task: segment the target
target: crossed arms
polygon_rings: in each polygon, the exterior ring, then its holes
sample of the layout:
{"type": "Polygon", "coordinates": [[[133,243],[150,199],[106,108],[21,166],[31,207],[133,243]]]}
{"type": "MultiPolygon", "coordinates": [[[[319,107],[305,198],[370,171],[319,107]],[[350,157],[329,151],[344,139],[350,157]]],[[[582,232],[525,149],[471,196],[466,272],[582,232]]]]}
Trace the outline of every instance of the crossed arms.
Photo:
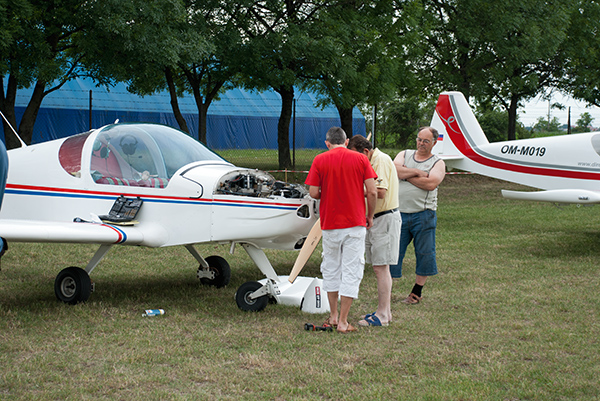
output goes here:
{"type": "Polygon", "coordinates": [[[428,173],[425,171],[413,168],[408,168],[404,165],[405,161],[405,151],[403,151],[398,154],[394,160],[394,163],[398,174],[398,178],[409,182],[419,188],[427,191],[431,191],[438,187],[445,177],[445,164],[443,160],[439,160],[428,173]]]}

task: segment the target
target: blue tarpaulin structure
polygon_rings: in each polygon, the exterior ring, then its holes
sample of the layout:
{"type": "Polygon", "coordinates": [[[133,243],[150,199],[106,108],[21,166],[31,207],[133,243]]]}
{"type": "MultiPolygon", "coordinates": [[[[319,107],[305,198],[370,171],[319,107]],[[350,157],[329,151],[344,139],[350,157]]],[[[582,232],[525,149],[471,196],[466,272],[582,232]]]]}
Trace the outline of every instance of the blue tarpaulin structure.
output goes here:
{"type": "MultiPolygon", "coordinates": [[[[44,98],[35,124],[32,144],[68,136],[113,123],[117,119],[121,122],[147,122],[163,124],[179,128],[171,108],[169,94],[165,92],[141,97],[127,92],[125,84],[119,84],[109,89],[98,87],[89,79],[80,78],[70,81],[44,98]]],[[[214,149],[277,149],[277,127],[281,106],[281,96],[274,91],[256,92],[237,88],[228,91],[212,102],[208,110],[207,123],[207,145],[214,149]]],[[[336,107],[331,106],[323,108],[317,106],[316,94],[296,91],[295,98],[295,113],[290,124],[290,147],[313,149],[324,148],[325,133],[330,127],[341,125],[336,107]]],[[[193,97],[189,94],[179,99],[179,107],[188,125],[191,136],[198,138],[198,110],[193,97]]],[[[23,89],[18,91],[15,109],[18,122],[21,118],[33,90],[23,89]]],[[[365,119],[356,108],[353,115],[353,134],[366,135],[365,119]]]]}

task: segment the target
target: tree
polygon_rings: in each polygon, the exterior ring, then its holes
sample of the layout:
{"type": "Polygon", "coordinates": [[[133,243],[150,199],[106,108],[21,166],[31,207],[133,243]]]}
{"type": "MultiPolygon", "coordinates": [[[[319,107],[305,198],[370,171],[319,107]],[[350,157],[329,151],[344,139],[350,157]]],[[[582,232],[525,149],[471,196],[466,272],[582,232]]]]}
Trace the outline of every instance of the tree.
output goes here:
{"type": "MultiPolygon", "coordinates": [[[[208,110],[213,100],[217,99],[222,90],[232,87],[238,66],[233,62],[241,44],[239,27],[233,24],[236,20],[243,21],[238,14],[243,9],[239,2],[232,2],[188,0],[185,4],[184,22],[175,25],[174,37],[179,38],[178,55],[163,67],[165,82],[171,96],[172,107],[178,118],[180,128],[188,132],[187,126],[178,108],[177,97],[184,93],[191,93],[195,100],[199,115],[198,138],[201,142],[207,143],[207,118],[208,110]]],[[[146,86],[144,81],[134,79],[133,89],[139,93],[150,93],[164,88],[160,86],[146,86]]]]}
{"type": "Polygon", "coordinates": [[[558,86],[576,99],[580,99],[592,105],[600,106],[600,71],[597,67],[600,63],[600,8],[600,2],[596,0],[580,0],[574,8],[571,17],[567,38],[559,50],[558,58],[564,62],[565,71],[560,71],[554,76],[559,82],[558,86]]]}
{"type": "Polygon", "coordinates": [[[535,96],[552,83],[552,77],[562,66],[555,54],[565,37],[574,0],[509,0],[502,2],[490,2],[486,0],[425,0],[424,26],[429,27],[426,39],[431,49],[421,64],[428,79],[438,91],[450,89],[460,90],[468,99],[472,96],[480,100],[491,100],[508,111],[508,139],[515,139],[518,106],[523,101],[535,96]]]}
{"type": "MultiPolygon", "coordinates": [[[[488,140],[491,142],[505,141],[507,137],[508,125],[508,112],[495,105],[479,103],[475,113],[478,121],[488,140]]],[[[516,133],[518,138],[522,138],[526,137],[527,131],[521,123],[517,121],[516,128],[516,133]]]]}
{"type": "MultiPolygon", "coordinates": [[[[225,89],[233,86],[238,68],[234,60],[241,46],[240,28],[235,25],[235,21],[244,21],[238,14],[244,12],[239,2],[229,2],[198,0],[191,0],[188,6],[188,13],[192,15],[189,28],[199,37],[203,37],[207,43],[203,48],[193,47],[185,47],[181,56],[181,60],[177,65],[177,70],[179,74],[180,90],[193,94],[199,113],[199,128],[198,137],[201,142],[207,143],[207,129],[206,125],[208,109],[213,100],[217,99],[220,92],[225,89]]],[[[172,84],[169,84],[169,90],[173,97],[173,92],[172,84]]]]}
{"type": "Polygon", "coordinates": [[[585,112],[580,115],[580,117],[576,122],[576,128],[575,126],[574,132],[588,132],[590,129],[592,125],[592,121],[594,120],[589,112],[585,112]]]}
{"type": "Polygon", "coordinates": [[[404,37],[409,29],[404,25],[411,19],[402,15],[404,10],[393,2],[345,2],[329,7],[322,17],[324,25],[330,28],[323,33],[334,43],[335,52],[328,54],[332,58],[326,63],[322,63],[324,70],[319,72],[318,79],[309,81],[305,84],[322,95],[321,105],[334,104],[338,110],[342,127],[349,136],[353,135],[352,113],[355,106],[360,102],[375,104],[392,99],[398,87],[408,87],[412,71],[407,67],[402,70],[401,66],[409,66],[405,53],[409,46],[402,46],[404,37]]]}
{"type": "Polygon", "coordinates": [[[88,68],[98,71],[97,75],[109,77],[113,80],[129,82],[129,91],[137,94],[144,95],[167,89],[170,94],[171,107],[180,128],[189,133],[189,128],[179,108],[178,97],[185,93],[192,93],[195,99],[199,116],[198,138],[206,143],[206,115],[211,102],[215,99],[230,75],[223,66],[220,56],[230,44],[217,28],[229,25],[225,18],[219,18],[221,2],[215,1],[203,1],[164,0],[149,2],[140,0],[127,2],[124,8],[119,1],[105,0],[101,5],[107,18],[102,19],[95,34],[97,39],[88,50],[88,68]]]}
{"type": "Polygon", "coordinates": [[[415,140],[418,128],[429,124],[435,109],[435,100],[423,95],[417,96],[396,97],[391,100],[379,104],[381,110],[377,116],[377,128],[375,136],[376,146],[389,148],[400,149],[413,148],[416,144],[415,140]]]}
{"type": "MultiPolygon", "coordinates": [[[[0,108],[13,127],[17,127],[15,109],[16,93],[19,88],[34,86],[34,90],[18,127],[18,132],[25,143],[30,144],[37,114],[45,96],[58,89],[67,81],[82,74],[81,65],[82,56],[78,49],[87,29],[93,24],[94,19],[82,5],[86,2],[79,0],[22,0],[13,2],[4,2],[2,18],[9,23],[2,30],[2,54],[0,64],[0,84],[2,91],[0,95],[0,108]]],[[[21,145],[13,135],[5,135],[7,149],[21,145]]],[[[4,133],[9,132],[9,128],[4,124],[4,133]]]]}
{"type": "Polygon", "coordinates": [[[279,163],[279,168],[288,168],[292,166],[289,145],[289,128],[292,114],[294,95],[294,87],[306,80],[316,78],[316,71],[324,70],[322,64],[331,58],[333,44],[329,37],[321,33],[328,28],[320,24],[320,16],[336,1],[312,0],[261,1],[257,0],[248,5],[245,13],[239,13],[249,20],[237,24],[242,27],[245,43],[244,48],[237,57],[244,62],[240,69],[244,77],[246,87],[261,90],[271,88],[281,96],[281,107],[277,130],[279,163]]]}
{"type": "Polygon", "coordinates": [[[541,136],[548,135],[555,135],[560,133],[560,128],[561,124],[557,117],[552,117],[550,121],[541,117],[539,117],[537,123],[533,126],[533,131],[542,134],[541,136]]]}

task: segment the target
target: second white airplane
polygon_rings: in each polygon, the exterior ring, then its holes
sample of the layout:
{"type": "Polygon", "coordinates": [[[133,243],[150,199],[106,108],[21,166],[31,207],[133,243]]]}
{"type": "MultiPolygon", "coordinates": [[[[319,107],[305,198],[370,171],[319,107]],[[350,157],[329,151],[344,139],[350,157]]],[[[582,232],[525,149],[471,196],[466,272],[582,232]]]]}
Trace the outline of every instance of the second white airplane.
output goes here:
{"type": "Polygon", "coordinates": [[[446,92],[440,94],[431,125],[439,131],[440,136],[433,152],[441,155],[449,168],[454,168],[525,185],[542,190],[530,192],[502,190],[502,196],[511,199],[580,204],[600,203],[600,132],[594,132],[489,143],[464,95],[459,92],[446,92]]]}

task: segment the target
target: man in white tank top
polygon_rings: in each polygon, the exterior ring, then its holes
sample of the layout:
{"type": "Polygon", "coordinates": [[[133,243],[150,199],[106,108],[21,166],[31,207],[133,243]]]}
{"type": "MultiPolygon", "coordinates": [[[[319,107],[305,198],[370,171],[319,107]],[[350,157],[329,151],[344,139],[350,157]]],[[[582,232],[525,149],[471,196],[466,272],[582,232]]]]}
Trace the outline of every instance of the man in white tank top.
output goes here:
{"type": "Polygon", "coordinates": [[[399,180],[399,207],[402,218],[399,258],[398,264],[389,266],[393,278],[402,277],[402,262],[408,245],[412,240],[415,249],[416,261],[416,282],[410,294],[402,302],[408,304],[418,304],[422,298],[422,289],[428,277],[437,274],[437,269],[435,249],[435,231],[437,223],[436,211],[437,207],[437,189],[445,176],[445,163],[438,156],[433,154],[432,150],[437,141],[439,134],[433,127],[422,127],[417,134],[417,150],[406,150],[399,153],[394,160],[399,180]]]}

